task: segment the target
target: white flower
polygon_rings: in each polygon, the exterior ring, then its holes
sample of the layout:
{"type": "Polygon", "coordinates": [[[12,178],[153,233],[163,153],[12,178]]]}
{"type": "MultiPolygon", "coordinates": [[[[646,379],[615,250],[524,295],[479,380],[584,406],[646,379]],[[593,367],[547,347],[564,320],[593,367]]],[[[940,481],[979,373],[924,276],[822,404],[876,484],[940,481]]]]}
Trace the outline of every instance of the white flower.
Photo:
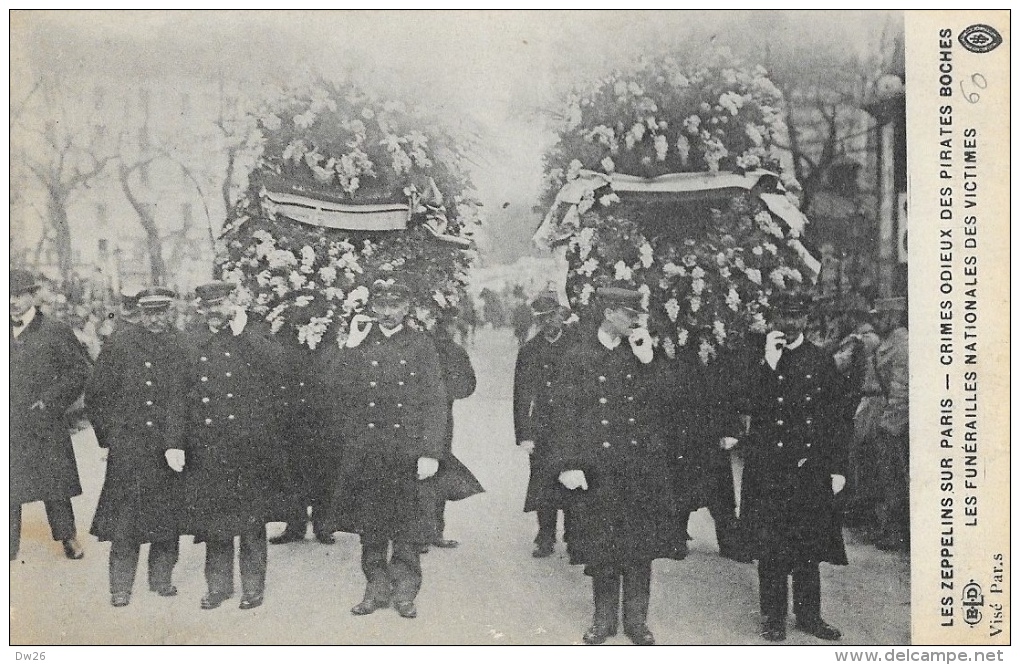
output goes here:
{"type": "Polygon", "coordinates": [[[293,289],[300,289],[305,283],[307,279],[304,275],[297,271],[291,271],[288,278],[291,285],[293,289]]]}
{"type": "Polygon", "coordinates": [[[306,245],[301,249],[301,261],[302,267],[310,270],[315,261],[316,257],[314,250],[310,246],[306,245]]]}
{"type": "Polygon", "coordinates": [[[738,292],[734,288],[730,288],[725,300],[728,307],[733,311],[738,311],[739,306],[740,302],[740,298],[738,292]]]}
{"type": "Polygon", "coordinates": [[[689,331],[685,328],[679,328],[677,335],[677,344],[680,346],[684,346],[687,344],[689,336],[689,331]]]}
{"type": "Polygon", "coordinates": [[[594,287],[590,284],[585,284],[583,287],[579,296],[579,300],[582,305],[587,305],[595,291],[594,287]]]}
{"type": "Polygon", "coordinates": [[[580,171],[583,167],[582,163],[579,160],[575,159],[570,162],[566,175],[566,180],[571,181],[576,179],[580,176],[580,171]]]}
{"type": "Polygon", "coordinates": [[[700,344],[698,354],[702,364],[707,365],[711,359],[715,356],[716,352],[712,344],[706,340],[702,340],[700,344]]]}
{"type": "Polygon", "coordinates": [[[736,116],[744,103],[743,97],[739,94],[731,91],[727,91],[722,94],[719,99],[719,105],[729,111],[732,116],[736,116]]]}
{"type": "Polygon", "coordinates": [[[760,312],[753,314],[751,325],[749,327],[751,331],[761,333],[766,331],[767,326],[765,318],[760,312]]]}
{"type": "Polygon", "coordinates": [[[701,118],[696,115],[692,115],[683,120],[683,126],[685,131],[691,134],[697,134],[700,128],[701,118]]]}
{"type": "Polygon", "coordinates": [[[703,279],[697,278],[692,280],[691,287],[694,294],[700,296],[703,291],[705,287],[705,283],[703,279]]]}
{"type": "Polygon", "coordinates": [[[337,275],[337,271],[335,267],[331,266],[326,266],[319,269],[318,274],[321,281],[327,286],[332,284],[336,281],[337,275]]]}
{"type": "Polygon", "coordinates": [[[620,202],[620,198],[614,191],[609,194],[604,195],[599,198],[599,202],[603,207],[607,207],[613,203],[617,203],[620,202]]]}
{"type": "MultiPolygon", "coordinates": [[[[651,295],[650,287],[646,284],[642,284],[637,290],[642,295],[641,308],[647,312],[649,306],[651,295]]],[[[643,314],[641,324],[642,326],[647,327],[647,314],[643,314]]]]}
{"type": "Polygon", "coordinates": [[[314,301],[314,296],[306,295],[302,295],[295,298],[294,305],[297,307],[305,307],[313,301],[314,301]]]}
{"type": "Polygon", "coordinates": [[[756,256],[761,256],[763,252],[763,251],[761,246],[756,246],[751,249],[752,253],[756,256]]]}
{"type": "Polygon", "coordinates": [[[666,263],[663,267],[663,271],[665,275],[670,276],[684,276],[687,274],[687,270],[684,267],[675,265],[672,261],[666,263]]]}
{"type": "Polygon", "coordinates": [[[654,263],[653,248],[648,242],[644,242],[639,249],[641,263],[644,268],[648,268],[654,263]]]}
{"type": "Polygon", "coordinates": [[[271,321],[271,333],[276,334],[281,329],[285,322],[285,321],[282,317],[278,317],[271,321]]]}
{"type": "Polygon", "coordinates": [[[256,281],[259,286],[268,286],[272,276],[269,270],[263,270],[256,275],[256,281]]]}
{"type": "Polygon", "coordinates": [[[776,285],[780,289],[785,289],[785,281],[783,271],[776,269],[771,272],[769,276],[772,283],[776,285]]]}
{"type": "Polygon", "coordinates": [[[327,300],[340,300],[343,298],[344,294],[343,290],[335,287],[327,287],[324,291],[324,295],[327,300]]]}
{"type": "Polygon", "coordinates": [[[672,339],[666,337],[661,341],[661,345],[667,357],[671,359],[674,359],[676,355],[676,346],[672,339]]]}
{"type": "Polygon", "coordinates": [[[290,292],[290,289],[285,278],[278,276],[274,276],[270,281],[270,285],[277,297],[283,297],[290,292]]]}
{"type": "Polygon", "coordinates": [[[614,265],[615,273],[615,280],[630,280],[633,275],[633,270],[621,260],[614,265]]]}
{"type": "Polygon", "coordinates": [[[704,270],[699,266],[695,266],[691,271],[691,275],[693,279],[703,279],[706,274],[704,270]]]}
{"type": "Polygon", "coordinates": [[[605,173],[611,173],[615,171],[615,164],[611,157],[607,157],[603,158],[600,163],[605,173]]]}
{"type": "Polygon", "coordinates": [[[713,322],[713,333],[720,344],[725,340],[727,336],[727,332],[724,323],[721,321],[717,320],[713,322]]]}
{"type": "Polygon", "coordinates": [[[690,150],[690,145],[689,140],[682,134],[678,136],[676,145],[678,153],[680,157],[682,165],[686,166],[689,160],[690,150]]]}
{"type": "Polygon", "coordinates": [[[719,275],[724,279],[728,280],[731,276],[731,270],[727,267],[723,267],[719,269],[719,275]]]}
{"type": "Polygon", "coordinates": [[[787,273],[790,278],[799,283],[803,283],[803,277],[801,272],[797,269],[789,268],[787,273]]]}
{"type": "Polygon", "coordinates": [[[354,310],[368,302],[369,292],[366,286],[358,286],[348,294],[343,306],[349,310],[354,310]]]}
{"type": "Polygon", "coordinates": [[[362,110],[361,114],[364,119],[369,120],[373,119],[376,115],[372,109],[366,107],[362,110]]]}
{"type": "Polygon", "coordinates": [[[671,321],[676,322],[680,309],[678,301],[675,298],[671,298],[663,305],[671,321]]]}
{"type": "Polygon", "coordinates": [[[264,127],[270,131],[276,131],[280,129],[282,121],[276,114],[270,114],[261,120],[264,127]]]}
{"type": "Polygon", "coordinates": [[[580,255],[580,258],[584,259],[589,255],[593,247],[594,231],[593,227],[584,227],[576,237],[580,255]]]}
{"type": "Polygon", "coordinates": [[[441,291],[434,292],[432,297],[435,302],[442,308],[446,308],[448,305],[446,297],[441,291]]]}
{"type": "Polygon", "coordinates": [[[640,142],[642,139],[646,131],[646,126],[642,123],[639,122],[634,124],[631,128],[630,132],[634,137],[635,142],[640,142]]]}
{"type": "Polygon", "coordinates": [[[284,268],[296,265],[299,262],[292,252],[282,249],[277,249],[270,252],[268,255],[269,269],[275,269],[284,268]]]}
{"type": "Polygon", "coordinates": [[[777,254],[778,249],[776,245],[770,242],[764,242],[763,245],[764,249],[774,255],[777,254]]]}
{"type": "Polygon", "coordinates": [[[688,297],[690,309],[692,313],[697,313],[700,309],[702,305],[701,299],[697,296],[693,296],[689,298],[688,297]]]}
{"type": "Polygon", "coordinates": [[[737,166],[745,170],[753,170],[758,168],[762,165],[761,158],[757,155],[749,153],[746,153],[737,157],[736,162],[737,166]]]}
{"type": "Polygon", "coordinates": [[[315,115],[310,109],[303,114],[294,116],[293,121],[296,126],[302,129],[307,129],[315,122],[315,115]]]}
{"type": "Polygon", "coordinates": [[[755,125],[748,123],[745,127],[745,133],[755,146],[761,146],[763,142],[763,137],[761,131],[755,125]]]}
{"type": "Polygon", "coordinates": [[[668,150],[668,142],[665,135],[659,134],[655,136],[654,143],[654,147],[658,161],[664,161],[666,158],[668,150]]]}
{"type": "Polygon", "coordinates": [[[594,258],[589,258],[577,269],[577,273],[587,276],[591,276],[599,266],[598,261],[594,258]]]}

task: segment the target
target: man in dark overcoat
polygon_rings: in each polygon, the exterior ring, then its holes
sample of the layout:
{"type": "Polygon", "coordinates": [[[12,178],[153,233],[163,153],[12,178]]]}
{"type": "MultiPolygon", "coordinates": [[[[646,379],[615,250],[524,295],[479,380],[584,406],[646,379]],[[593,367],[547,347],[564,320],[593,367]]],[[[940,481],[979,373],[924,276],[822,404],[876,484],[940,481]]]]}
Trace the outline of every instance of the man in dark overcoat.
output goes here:
{"type": "Polygon", "coordinates": [[[288,519],[292,504],[285,458],[275,435],[275,401],[273,387],[279,384],[279,349],[262,335],[247,329],[247,314],[230,300],[235,285],[216,281],[195,288],[205,328],[193,334],[190,341],[192,367],[189,393],[190,413],[186,468],[192,512],[189,525],[197,540],[206,542],[205,574],[208,590],[200,604],[204,610],[218,607],[234,594],[234,537],[239,539],[238,560],[242,590],[240,609],[257,608],[264,600],[267,560],[266,523],[288,519]]]}
{"type": "Polygon", "coordinates": [[[647,625],[652,561],[657,558],[683,558],[686,554],[685,534],[681,526],[669,464],[670,449],[664,437],[662,417],[666,404],[661,387],[661,366],[654,357],[651,338],[642,324],[642,293],[626,288],[602,287],[595,292],[601,312],[601,324],[565,354],[555,386],[553,453],[560,483],[574,492],[569,508],[570,526],[568,549],[572,563],[585,564],[585,574],[591,575],[595,609],[592,624],[582,637],[587,644],[600,644],[617,632],[622,587],[623,631],[635,645],[653,645],[655,640],[647,625]]]}
{"type": "Polygon", "coordinates": [[[337,463],[330,456],[330,446],[324,446],[317,435],[320,418],[312,374],[313,358],[310,350],[279,342],[284,362],[276,395],[278,438],[285,450],[290,478],[294,482],[292,512],[284,531],[279,535],[268,539],[271,544],[284,544],[303,541],[306,535],[309,518],[312,523],[314,537],[320,544],[335,544],[335,538],[326,525],[332,488],[329,475],[337,463]]]}
{"type": "Polygon", "coordinates": [[[22,504],[43,500],[53,539],[62,542],[65,557],[72,559],[82,559],[83,551],[78,541],[71,498],[82,494],[76,461],[65,413],[82,393],[89,371],[89,360],[69,326],[42,313],[38,306],[39,283],[30,272],[13,269],[10,274],[10,409],[9,413],[10,447],[9,503],[10,521],[10,560],[16,559],[20,546],[22,504]]]}
{"type": "Polygon", "coordinates": [[[444,441],[444,453],[440,461],[440,468],[435,477],[437,537],[430,544],[440,548],[456,548],[460,542],[445,537],[445,509],[447,500],[459,500],[483,491],[482,486],[473,475],[453,453],[452,449],[454,430],[453,409],[455,400],[465,399],[474,393],[477,383],[476,376],[467,352],[453,339],[456,332],[457,318],[453,318],[438,323],[433,333],[432,338],[440,363],[447,400],[447,423],[444,441]]]}
{"type": "Polygon", "coordinates": [[[839,425],[839,377],[832,357],[803,337],[810,303],[800,296],[787,296],[774,303],[776,308],[754,371],[748,372],[742,408],[750,418],[749,432],[739,440],[745,459],[742,495],[741,521],[747,531],[751,553],[758,561],[759,590],[763,637],[771,642],[785,640],[788,603],[788,576],[792,576],[796,628],[825,640],[839,640],[841,633],[821,618],[819,563],[823,561],[839,565],[847,564],[839,516],[833,500],[845,483],[845,444],[840,435],[849,430],[839,425]]]}
{"type": "Polygon", "coordinates": [[[183,468],[187,412],[188,352],[181,334],[173,327],[170,309],[177,294],[165,287],[153,287],[139,293],[140,323],[122,328],[105,344],[85,391],[86,408],[100,446],[108,450],[106,474],[90,532],[101,541],[111,541],[109,564],[111,602],[116,608],[129,605],[142,543],[151,543],[148,558],[148,582],[150,590],[164,597],[176,596],[178,590],[172,583],[172,572],[179,555],[179,537],[185,528],[186,508],[183,482],[180,473],[183,468]]]}
{"type": "Polygon", "coordinates": [[[519,349],[515,365],[513,392],[513,409],[515,436],[518,445],[529,454],[529,479],[525,499],[524,512],[537,512],[538,529],[533,557],[544,558],[553,554],[556,540],[558,514],[566,505],[568,494],[557,480],[558,471],[552,463],[552,424],[554,393],[553,386],[558,374],[560,362],[566,357],[566,351],[577,344],[578,336],[575,327],[566,325],[571,310],[560,304],[555,293],[549,292],[538,295],[530,304],[531,315],[540,331],[519,349]]]}
{"type": "Polygon", "coordinates": [[[356,315],[345,348],[332,348],[323,355],[319,376],[324,382],[324,437],[341,445],[339,473],[334,503],[338,529],[361,535],[361,566],[367,582],[363,600],[350,610],[356,615],[368,615],[392,603],[402,618],[413,618],[418,614],[414,601],[422,584],[421,547],[437,538],[434,492],[423,492],[423,481],[435,475],[445,451],[448,405],[438,356],[430,337],[405,325],[410,306],[410,289],[404,282],[392,280],[377,280],[370,291],[370,304],[376,320],[356,315]]]}

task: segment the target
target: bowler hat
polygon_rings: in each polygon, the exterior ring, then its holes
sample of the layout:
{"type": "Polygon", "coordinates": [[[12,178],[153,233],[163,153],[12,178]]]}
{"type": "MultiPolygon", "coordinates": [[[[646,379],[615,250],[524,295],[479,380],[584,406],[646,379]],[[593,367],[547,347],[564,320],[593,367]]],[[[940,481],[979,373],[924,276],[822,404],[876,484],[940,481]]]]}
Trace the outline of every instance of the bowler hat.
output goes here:
{"type": "Polygon", "coordinates": [[[230,294],[236,289],[236,285],[232,283],[219,281],[198,285],[195,290],[197,298],[204,304],[213,304],[221,302],[227,299],[230,294]]]}
{"type": "Polygon", "coordinates": [[[20,269],[14,269],[10,271],[10,280],[9,289],[12,296],[20,295],[37,291],[40,287],[40,283],[34,274],[29,271],[20,269]]]}

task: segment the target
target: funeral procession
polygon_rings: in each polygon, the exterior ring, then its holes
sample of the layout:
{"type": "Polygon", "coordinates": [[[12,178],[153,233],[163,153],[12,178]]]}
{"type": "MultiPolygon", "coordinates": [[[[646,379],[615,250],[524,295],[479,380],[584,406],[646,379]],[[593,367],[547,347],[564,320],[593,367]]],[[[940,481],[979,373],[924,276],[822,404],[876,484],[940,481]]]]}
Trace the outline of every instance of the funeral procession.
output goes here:
{"type": "Polygon", "coordinates": [[[11,22],[10,389],[10,640],[12,645],[759,645],[904,645],[910,643],[910,526],[903,16],[892,11],[598,12],[23,12],[11,22]]]}

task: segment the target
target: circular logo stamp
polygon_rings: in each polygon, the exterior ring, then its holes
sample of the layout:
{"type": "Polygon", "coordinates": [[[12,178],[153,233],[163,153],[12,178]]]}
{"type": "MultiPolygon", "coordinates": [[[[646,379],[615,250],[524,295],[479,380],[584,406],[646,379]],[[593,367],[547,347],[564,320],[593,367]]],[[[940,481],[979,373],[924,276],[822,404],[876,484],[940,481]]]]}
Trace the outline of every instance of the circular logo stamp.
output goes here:
{"type": "Polygon", "coordinates": [[[1003,40],[1001,34],[994,28],[988,25],[982,24],[975,24],[968,27],[961,32],[958,38],[961,45],[966,49],[974,53],[987,53],[993,50],[1001,44],[1003,40]]]}

